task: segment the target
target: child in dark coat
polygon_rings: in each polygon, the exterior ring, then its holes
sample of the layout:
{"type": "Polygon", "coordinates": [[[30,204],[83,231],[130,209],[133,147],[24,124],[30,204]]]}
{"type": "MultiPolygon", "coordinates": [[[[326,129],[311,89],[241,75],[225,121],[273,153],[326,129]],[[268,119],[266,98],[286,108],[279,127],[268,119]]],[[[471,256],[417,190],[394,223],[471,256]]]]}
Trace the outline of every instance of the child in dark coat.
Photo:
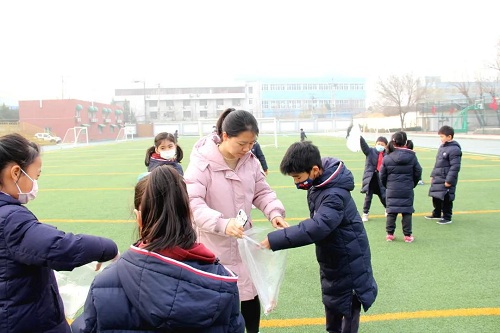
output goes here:
{"type": "Polygon", "coordinates": [[[388,147],[388,156],[384,157],[380,174],[382,183],[386,188],[386,208],[387,216],[386,223],[387,241],[393,241],[395,238],[394,234],[396,226],[396,218],[398,213],[402,213],[402,222],[404,238],[405,242],[409,243],[413,242],[414,238],[412,234],[412,215],[414,211],[413,205],[414,199],[414,188],[418,183],[421,178],[422,170],[414,151],[406,147],[412,144],[407,138],[406,133],[401,131],[394,133],[388,147]]]}
{"type": "Polygon", "coordinates": [[[150,172],[155,168],[161,165],[171,165],[181,175],[183,175],[183,169],[180,163],[183,158],[183,151],[177,143],[177,136],[167,132],[161,132],[155,136],[154,145],[147,149],[145,160],[145,164],[150,172]]]}
{"type": "Polygon", "coordinates": [[[360,135],[360,147],[366,157],[365,166],[363,177],[361,193],[366,193],[363,209],[362,221],[367,223],[373,195],[374,193],[379,197],[380,201],[384,207],[386,206],[385,199],[385,189],[380,180],[379,174],[383,159],[386,154],[387,139],[381,135],[376,141],[375,147],[371,148],[363,137],[360,135]]]}
{"type": "Polygon", "coordinates": [[[434,208],[432,215],[424,217],[428,219],[436,219],[438,224],[447,224],[452,223],[452,210],[455,197],[456,186],[458,181],[458,174],[460,170],[462,153],[460,145],[453,140],[454,134],[454,129],[449,126],[442,126],[438,132],[442,143],[437,153],[435,165],[431,174],[431,184],[429,194],[432,198],[434,208]]]}
{"type": "Polygon", "coordinates": [[[361,305],[366,312],[377,298],[377,286],[372,272],[370,248],[367,235],[351,193],[354,188],[354,177],[341,161],[331,157],[321,158],[318,148],[309,141],[293,143],[287,151],[280,165],[281,172],[292,177],[297,189],[308,190],[308,202],[310,217],[297,225],[271,232],[261,245],[274,251],[303,246],[314,243],[316,247],[316,254],[320,269],[322,295],[326,316],[326,330],[329,332],[358,333],[361,305]]]}

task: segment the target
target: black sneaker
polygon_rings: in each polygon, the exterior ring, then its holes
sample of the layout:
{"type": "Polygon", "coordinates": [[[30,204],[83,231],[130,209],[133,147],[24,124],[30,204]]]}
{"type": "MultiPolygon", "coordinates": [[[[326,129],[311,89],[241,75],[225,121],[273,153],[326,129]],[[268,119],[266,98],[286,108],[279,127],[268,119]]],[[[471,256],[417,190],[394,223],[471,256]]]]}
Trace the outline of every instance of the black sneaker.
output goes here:
{"type": "Polygon", "coordinates": [[[425,216],[425,219],[440,220],[441,218],[440,216],[436,216],[438,217],[434,216],[430,215],[431,216],[425,216]]]}
{"type": "Polygon", "coordinates": [[[449,224],[453,222],[451,220],[447,220],[443,218],[439,219],[436,223],[441,224],[449,224]]]}

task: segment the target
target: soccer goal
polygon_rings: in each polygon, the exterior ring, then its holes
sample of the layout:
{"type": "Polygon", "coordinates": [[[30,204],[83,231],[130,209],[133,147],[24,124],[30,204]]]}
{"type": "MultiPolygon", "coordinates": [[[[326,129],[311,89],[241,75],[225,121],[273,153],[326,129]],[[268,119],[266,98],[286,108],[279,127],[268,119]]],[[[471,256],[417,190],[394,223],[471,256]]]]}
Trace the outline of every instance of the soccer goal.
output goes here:
{"type": "Polygon", "coordinates": [[[115,141],[124,141],[132,139],[133,140],[136,133],[136,129],[135,125],[126,125],[125,127],[121,127],[116,137],[115,141]]]}
{"type": "Polygon", "coordinates": [[[84,145],[89,143],[87,127],[74,127],[67,129],[67,130],[62,141],[62,144],[71,144],[75,145],[80,144],[84,144],[84,145]]]}
{"type": "MultiPolygon", "coordinates": [[[[263,141],[259,140],[261,147],[270,146],[278,147],[278,140],[277,135],[278,127],[276,118],[256,118],[258,124],[259,130],[259,138],[266,137],[263,141]],[[267,138],[270,137],[270,140],[267,138]]],[[[201,137],[213,132],[217,119],[198,119],[198,128],[199,136],[201,137]]]]}

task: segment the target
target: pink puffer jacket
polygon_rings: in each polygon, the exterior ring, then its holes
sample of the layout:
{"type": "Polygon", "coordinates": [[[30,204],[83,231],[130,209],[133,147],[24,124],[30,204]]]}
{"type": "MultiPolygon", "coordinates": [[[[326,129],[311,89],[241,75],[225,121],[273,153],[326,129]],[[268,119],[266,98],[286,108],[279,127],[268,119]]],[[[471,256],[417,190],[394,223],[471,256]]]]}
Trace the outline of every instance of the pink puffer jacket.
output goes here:
{"type": "Polygon", "coordinates": [[[246,268],[243,264],[238,249],[237,238],[225,236],[225,230],[230,218],[235,218],[240,208],[247,213],[249,220],[245,227],[246,231],[252,227],[251,216],[252,204],[262,211],[270,221],[277,216],[285,216],[284,206],[267,183],[257,158],[250,152],[241,158],[234,170],[228,167],[219,151],[217,146],[212,137],[208,136],[200,139],[194,146],[190,158],[190,162],[184,175],[199,241],[215,253],[222,263],[238,275],[238,284],[241,301],[253,299],[257,294],[246,268]]]}

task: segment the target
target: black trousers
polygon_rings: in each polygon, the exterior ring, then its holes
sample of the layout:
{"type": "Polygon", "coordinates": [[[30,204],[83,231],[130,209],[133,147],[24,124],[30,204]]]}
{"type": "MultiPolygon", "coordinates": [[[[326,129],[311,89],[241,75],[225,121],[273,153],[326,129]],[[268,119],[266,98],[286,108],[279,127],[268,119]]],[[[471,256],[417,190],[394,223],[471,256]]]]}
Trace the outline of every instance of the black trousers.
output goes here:
{"type": "MultiPolygon", "coordinates": [[[[410,213],[402,213],[402,224],[403,232],[405,236],[410,236],[412,233],[412,214],[410,213]]],[[[386,223],[386,230],[387,234],[389,234],[393,235],[395,231],[396,227],[396,223],[397,213],[389,213],[387,214],[386,223]]]]}
{"type": "Polygon", "coordinates": [[[453,201],[450,201],[450,197],[448,193],[444,196],[444,200],[439,199],[433,197],[432,200],[434,209],[432,213],[433,218],[434,217],[442,217],[443,219],[451,221],[452,217],[453,201]]]}
{"type": "Polygon", "coordinates": [[[249,333],[258,333],[260,324],[260,313],[261,315],[260,302],[257,295],[253,300],[243,301],[241,303],[241,313],[243,317],[245,322],[246,332],[249,333]]]}
{"type": "Polygon", "coordinates": [[[335,313],[329,309],[330,308],[325,307],[326,319],[326,328],[327,332],[332,333],[357,333],[359,329],[359,325],[361,309],[361,304],[359,300],[356,295],[353,295],[352,299],[350,316],[344,316],[343,314],[335,313]]]}
{"type": "Polygon", "coordinates": [[[374,174],[371,179],[365,198],[363,208],[363,213],[367,215],[370,209],[373,196],[373,194],[375,194],[379,197],[380,201],[384,207],[385,209],[386,205],[385,198],[381,193],[380,186],[378,181],[378,177],[379,177],[378,173],[374,173],[374,174]]]}

